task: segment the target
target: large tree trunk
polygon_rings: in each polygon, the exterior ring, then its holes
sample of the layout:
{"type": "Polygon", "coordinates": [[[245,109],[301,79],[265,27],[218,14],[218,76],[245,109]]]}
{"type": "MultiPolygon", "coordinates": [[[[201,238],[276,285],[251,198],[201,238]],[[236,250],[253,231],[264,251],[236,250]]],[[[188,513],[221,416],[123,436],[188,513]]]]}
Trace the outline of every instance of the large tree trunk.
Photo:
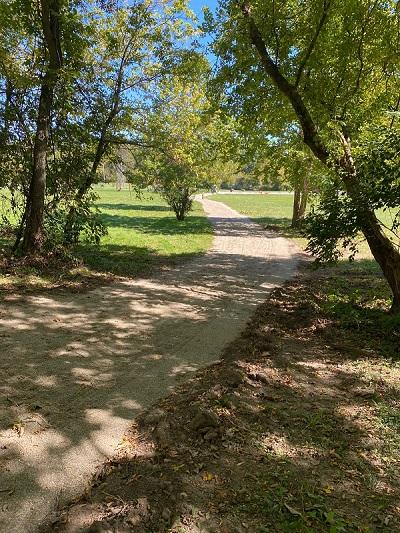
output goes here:
{"type": "Polygon", "coordinates": [[[400,312],[400,254],[395,246],[385,234],[373,210],[363,199],[358,178],[351,154],[350,141],[343,132],[342,139],[344,154],[342,159],[338,160],[330,159],[330,152],[318,133],[318,129],[307,106],[298,90],[298,79],[295,85],[291,84],[281,72],[271,57],[261,34],[251,14],[250,4],[245,0],[242,5],[242,12],[248,24],[250,41],[257,51],[262,65],[265,71],[280,92],[289,100],[302,128],[304,141],[309,147],[316,157],[328,167],[337,171],[344,185],[345,190],[357,208],[361,229],[369,245],[372,254],[380,266],[393,294],[392,312],[400,312]]]}
{"type": "Polygon", "coordinates": [[[53,96],[53,90],[50,86],[46,84],[44,78],[41,90],[37,126],[37,130],[34,147],[33,160],[33,169],[27,201],[25,227],[21,249],[23,253],[28,254],[41,249],[43,241],[43,226],[46,180],[46,172],[48,147],[49,125],[53,96]]]}
{"type": "Polygon", "coordinates": [[[380,224],[375,215],[368,210],[365,214],[365,220],[362,229],[371,250],[372,254],[377,262],[380,266],[385,277],[391,289],[393,296],[391,311],[396,313],[400,312],[400,255],[391,241],[385,234],[382,229],[380,224]]]}
{"type": "Polygon", "coordinates": [[[47,53],[49,57],[47,70],[42,79],[39,104],[37,124],[33,154],[33,166],[31,179],[25,211],[25,225],[21,249],[22,253],[29,254],[41,249],[44,237],[43,231],[47,165],[47,159],[49,147],[49,136],[51,115],[53,103],[54,89],[58,79],[58,74],[62,64],[59,23],[60,7],[58,0],[40,0],[42,28],[47,53]]]}
{"type": "Polygon", "coordinates": [[[344,153],[344,155],[338,163],[342,169],[341,175],[346,191],[356,208],[360,226],[370,248],[372,255],[380,266],[393,294],[392,308],[392,312],[400,312],[400,255],[397,249],[391,240],[386,235],[373,209],[369,207],[367,202],[360,193],[357,171],[353,161],[350,141],[346,134],[342,133],[341,137],[344,153]]]}

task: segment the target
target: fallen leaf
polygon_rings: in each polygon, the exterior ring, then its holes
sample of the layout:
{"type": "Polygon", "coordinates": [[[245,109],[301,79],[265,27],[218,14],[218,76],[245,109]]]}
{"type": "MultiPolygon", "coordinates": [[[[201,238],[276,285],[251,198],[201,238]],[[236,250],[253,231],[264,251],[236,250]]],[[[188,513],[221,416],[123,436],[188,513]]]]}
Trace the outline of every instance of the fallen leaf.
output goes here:
{"type": "Polygon", "coordinates": [[[210,481],[214,479],[214,478],[213,474],[209,472],[205,472],[203,475],[203,480],[206,481],[210,481]]]}
{"type": "Polygon", "coordinates": [[[293,515],[300,516],[302,516],[301,512],[300,512],[292,507],[286,503],[284,505],[287,510],[293,515]]]}
{"type": "Polygon", "coordinates": [[[172,467],[174,471],[177,471],[185,466],[185,464],[180,464],[176,465],[172,465],[174,466],[172,467]]]}

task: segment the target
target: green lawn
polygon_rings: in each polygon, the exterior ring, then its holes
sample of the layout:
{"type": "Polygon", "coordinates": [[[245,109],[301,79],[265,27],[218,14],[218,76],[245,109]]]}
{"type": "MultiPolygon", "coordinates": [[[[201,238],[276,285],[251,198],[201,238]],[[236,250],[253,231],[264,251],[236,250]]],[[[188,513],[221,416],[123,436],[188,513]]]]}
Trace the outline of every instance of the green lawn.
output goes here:
{"type": "Polygon", "coordinates": [[[278,226],[286,229],[290,224],[292,215],[293,195],[289,193],[287,194],[271,194],[265,193],[263,194],[216,194],[209,198],[213,200],[224,202],[232,208],[256,220],[261,224],[278,226]]]}
{"type": "Polygon", "coordinates": [[[148,273],[153,269],[177,262],[205,252],[210,247],[212,240],[212,228],[200,204],[195,202],[193,209],[184,222],[178,222],[174,214],[160,196],[155,193],[145,193],[139,198],[127,189],[118,192],[112,186],[96,187],[98,198],[97,205],[101,212],[101,217],[108,230],[108,234],[102,238],[98,246],[83,242],[71,254],[78,262],[56,259],[47,263],[26,263],[22,260],[7,261],[7,249],[13,241],[13,235],[1,235],[0,248],[3,248],[3,259],[0,255],[0,289],[51,288],[57,286],[66,286],[78,289],[89,284],[101,282],[115,275],[128,277],[148,273]]]}
{"type": "Polygon", "coordinates": [[[88,266],[97,270],[125,276],[131,276],[144,271],[156,264],[179,259],[204,252],[210,247],[212,239],[212,230],[200,204],[195,202],[193,209],[184,222],[178,222],[174,214],[158,193],[143,193],[140,199],[135,194],[127,190],[117,191],[113,188],[105,186],[96,188],[96,193],[100,196],[97,205],[101,211],[101,219],[108,229],[108,235],[102,238],[100,245],[96,246],[84,244],[79,247],[78,254],[88,266]]]}

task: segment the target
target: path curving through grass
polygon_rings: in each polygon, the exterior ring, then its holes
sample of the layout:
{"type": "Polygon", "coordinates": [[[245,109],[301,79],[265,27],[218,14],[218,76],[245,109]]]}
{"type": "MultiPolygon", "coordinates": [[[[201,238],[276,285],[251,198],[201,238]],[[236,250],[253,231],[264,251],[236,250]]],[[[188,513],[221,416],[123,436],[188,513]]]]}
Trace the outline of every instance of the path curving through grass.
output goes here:
{"type": "Polygon", "coordinates": [[[174,385],[197,370],[217,360],[223,348],[241,332],[254,310],[272,290],[294,274],[300,254],[292,242],[274,233],[263,230],[260,226],[221,203],[206,199],[201,202],[214,228],[214,243],[208,253],[169,269],[157,272],[151,278],[121,281],[86,293],[53,293],[45,295],[26,294],[7,297],[0,312],[0,334],[3,355],[0,361],[0,414],[1,484],[3,504],[0,508],[0,530],[10,533],[38,531],[50,522],[56,508],[82,492],[98,466],[115,452],[125,430],[140,411],[168,393],[174,385]]]}

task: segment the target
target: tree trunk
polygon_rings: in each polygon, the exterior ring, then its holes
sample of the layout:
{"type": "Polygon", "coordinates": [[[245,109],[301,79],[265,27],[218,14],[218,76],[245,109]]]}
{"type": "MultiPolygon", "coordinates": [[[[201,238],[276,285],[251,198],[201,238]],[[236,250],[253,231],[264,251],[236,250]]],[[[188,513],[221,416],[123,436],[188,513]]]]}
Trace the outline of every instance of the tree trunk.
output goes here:
{"type": "Polygon", "coordinates": [[[297,228],[301,227],[304,217],[307,205],[308,193],[306,179],[296,183],[294,190],[293,209],[291,228],[297,228]]]}
{"type": "Polygon", "coordinates": [[[370,247],[372,254],[377,262],[380,266],[385,277],[391,289],[393,296],[391,311],[395,313],[400,312],[400,255],[393,244],[383,231],[379,222],[374,213],[367,210],[365,214],[365,220],[363,223],[362,230],[370,247]]]}
{"type": "Polygon", "coordinates": [[[33,169],[27,201],[27,212],[23,239],[21,248],[23,253],[28,254],[41,249],[43,241],[43,226],[45,195],[49,128],[50,115],[52,106],[53,90],[47,83],[44,77],[40,97],[39,110],[33,157],[33,169]]]}
{"type": "Polygon", "coordinates": [[[107,123],[104,127],[97,145],[94,159],[90,171],[85,180],[80,186],[77,191],[74,200],[74,205],[70,207],[66,220],[64,228],[64,244],[76,244],[79,237],[79,227],[77,227],[75,219],[77,210],[76,206],[81,202],[83,198],[94,182],[97,172],[99,166],[106,149],[106,143],[105,136],[109,126],[107,123]]]}
{"type": "Polygon", "coordinates": [[[299,215],[301,221],[303,220],[306,212],[308,199],[308,185],[307,180],[305,177],[303,183],[303,188],[301,197],[299,215]]]}
{"type": "Polygon", "coordinates": [[[304,141],[318,159],[328,167],[335,170],[341,178],[347,193],[356,207],[358,213],[361,229],[369,245],[372,254],[380,266],[393,294],[392,312],[400,312],[400,254],[394,245],[385,234],[373,210],[362,197],[359,181],[352,158],[350,142],[343,132],[341,136],[345,156],[339,160],[330,160],[329,150],[319,135],[317,127],[308,108],[298,90],[297,85],[292,85],[282,73],[271,57],[261,34],[251,14],[250,4],[245,0],[242,5],[242,12],[248,24],[250,41],[257,51],[262,65],[265,71],[280,92],[289,100],[302,128],[304,141]]]}
{"type": "Polygon", "coordinates": [[[54,93],[54,89],[62,63],[59,22],[60,12],[59,0],[40,0],[42,28],[46,50],[49,57],[47,70],[42,79],[39,103],[37,123],[33,154],[33,166],[26,206],[25,225],[21,249],[24,254],[30,254],[41,249],[44,237],[44,213],[47,167],[47,159],[49,147],[49,138],[50,124],[54,93]]]}
{"type": "Polygon", "coordinates": [[[113,91],[110,111],[101,129],[100,137],[98,141],[91,169],[85,180],[79,187],[75,196],[74,205],[69,210],[64,228],[64,242],[67,244],[77,243],[79,236],[79,227],[75,224],[76,209],[76,205],[80,203],[83,198],[95,181],[98,169],[108,145],[107,138],[108,132],[120,110],[121,93],[124,76],[124,71],[132,42],[132,38],[130,38],[124,49],[118,70],[113,91]]]}
{"type": "Polygon", "coordinates": [[[344,150],[344,155],[339,164],[342,170],[341,175],[347,193],[355,205],[361,229],[367,241],[373,256],[379,265],[390,287],[393,296],[391,312],[400,312],[400,255],[395,246],[385,233],[374,211],[363,199],[360,193],[358,179],[355,166],[352,158],[350,142],[346,135],[342,133],[341,137],[344,150]]]}
{"type": "Polygon", "coordinates": [[[300,223],[300,213],[301,193],[301,189],[300,184],[296,184],[294,190],[293,207],[292,218],[291,227],[294,228],[299,227],[300,223]]]}

